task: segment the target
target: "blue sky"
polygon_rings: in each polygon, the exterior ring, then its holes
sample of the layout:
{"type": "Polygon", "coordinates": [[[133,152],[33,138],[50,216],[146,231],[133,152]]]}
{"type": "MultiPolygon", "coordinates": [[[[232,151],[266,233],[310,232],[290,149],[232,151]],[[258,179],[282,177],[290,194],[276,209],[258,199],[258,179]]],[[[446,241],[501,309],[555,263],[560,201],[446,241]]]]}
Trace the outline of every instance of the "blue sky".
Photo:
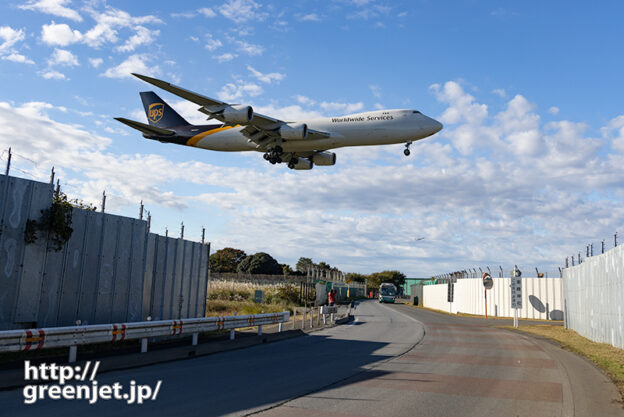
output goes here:
{"type": "MultiPolygon", "coordinates": [[[[300,255],[323,260],[346,271],[369,272],[390,267],[416,277],[486,265],[555,271],[562,261],[589,243],[611,238],[623,221],[624,128],[621,25],[622,6],[617,2],[567,2],[334,0],[325,2],[237,0],[170,2],[33,0],[4,2],[0,7],[0,119],[4,128],[0,146],[16,151],[14,174],[44,180],[54,164],[67,194],[98,204],[102,189],[108,190],[107,211],[135,216],[141,198],[153,215],[153,231],[177,234],[182,220],[189,238],[198,239],[203,225],[214,249],[232,245],[252,253],[266,250],[282,262],[294,264],[300,255]],[[338,150],[338,165],[299,173],[265,163],[259,154],[226,154],[174,146],[148,141],[111,118],[118,116],[144,120],[138,92],[153,88],[128,75],[132,71],[154,75],[206,95],[253,106],[257,111],[282,118],[338,115],[381,108],[415,108],[444,122],[444,131],[413,146],[411,158],[402,157],[402,145],[338,150]]],[[[190,121],[203,121],[193,104],[155,90],[190,121]]]]}

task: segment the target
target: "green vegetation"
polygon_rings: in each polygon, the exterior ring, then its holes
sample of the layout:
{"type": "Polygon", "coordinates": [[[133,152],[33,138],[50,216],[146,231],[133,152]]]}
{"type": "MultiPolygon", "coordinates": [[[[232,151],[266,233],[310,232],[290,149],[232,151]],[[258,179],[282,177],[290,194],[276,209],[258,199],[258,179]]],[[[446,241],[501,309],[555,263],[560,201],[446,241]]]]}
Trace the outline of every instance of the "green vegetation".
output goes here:
{"type": "Polygon", "coordinates": [[[217,251],[210,256],[209,261],[211,271],[220,273],[223,272],[236,272],[239,264],[247,255],[243,250],[227,247],[217,251]]]}
{"type": "Polygon", "coordinates": [[[283,274],[283,267],[270,255],[264,252],[260,252],[246,257],[237,265],[237,272],[251,274],[261,274],[276,275],[283,274]]]}
{"type": "MultiPolygon", "coordinates": [[[[207,297],[206,315],[211,316],[220,315],[245,314],[257,314],[263,311],[267,313],[288,310],[292,311],[293,307],[300,306],[299,300],[300,292],[299,287],[294,285],[283,285],[279,286],[263,285],[256,285],[248,283],[216,282],[207,297]],[[265,296],[264,303],[254,303],[254,292],[256,289],[265,291],[265,296]]],[[[311,295],[313,300],[314,294],[311,295]]]]}
{"type": "Polygon", "coordinates": [[[387,270],[382,272],[372,273],[366,278],[368,287],[374,288],[378,288],[381,283],[386,282],[393,283],[398,289],[404,284],[406,276],[399,271],[393,270],[387,270]]]}
{"type": "Polygon", "coordinates": [[[618,386],[623,401],[624,399],[624,350],[605,343],[600,343],[594,342],[580,335],[575,331],[558,326],[546,325],[524,325],[516,329],[510,326],[499,326],[506,329],[520,331],[549,338],[556,341],[565,349],[585,357],[602,369],[613,381],[618,386]]]}

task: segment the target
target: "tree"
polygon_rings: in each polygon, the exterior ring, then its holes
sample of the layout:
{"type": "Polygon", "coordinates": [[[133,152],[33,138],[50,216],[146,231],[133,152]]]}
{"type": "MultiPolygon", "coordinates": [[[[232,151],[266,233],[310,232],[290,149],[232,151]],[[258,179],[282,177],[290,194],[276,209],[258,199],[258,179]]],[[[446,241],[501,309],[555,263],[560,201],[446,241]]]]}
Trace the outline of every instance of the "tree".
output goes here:
{"type": "Polygon", "coordinates": [[[280,265],[282,268],[283,274],[286,276],[292,275],[294,271],[293,270],[288,264],[280,264],[280,265]]]}
{"type": "Polygon", "coordinates": [[[330,270],[331,268],[331,267],[328,263],[324,262],[320,262],[317,266],[319,269],[326,270],[330,270]]]}
{"type": "Polygon", "coordinates": [[[314,264],[311,258],[301,257],[300,257],[296,265],[296,270],[302,273],[307,273],[308,269],[314,267],[314,264]]]}
{"type": "Polygon", "coordinates": [[[405,282],[405,275],[399,271],[393,270],[388,270],[386,271],[378,272],[370,274],[367,278],[367,285],[370,287],[376,288],[380,286],[384,282],[392,283],[399,289],[405,282]]]}
{"type": "Polygon", "coordinates": [[[348,280],[352,282],[366,282],[368,277],[368,276],[363,274],[357,273],[347,273],[345,276],[346,280],[348,280]]]}
{"type": "Polygon", "coordinates": [[[243,250],[228,247],[219,250],[212,254],[209,259],[210,267],[213,272],[236,272],[239,264],[247,255],[243,250]]]}
{"type": "Polygon", "coordinates": [[[237,268],[237,272],[252,274],[260,274],[279,275],[283,274],[283,270],[279,263],[272,257],[268,253],[260,252],[253,255],[248,256],[240,262],[237,268]]]}

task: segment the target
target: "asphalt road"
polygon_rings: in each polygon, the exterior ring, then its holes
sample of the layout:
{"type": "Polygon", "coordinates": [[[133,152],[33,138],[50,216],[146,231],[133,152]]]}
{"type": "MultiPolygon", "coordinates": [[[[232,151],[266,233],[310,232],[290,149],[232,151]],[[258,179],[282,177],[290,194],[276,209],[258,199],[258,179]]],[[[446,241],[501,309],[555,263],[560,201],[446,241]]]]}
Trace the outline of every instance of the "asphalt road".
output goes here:
{"type": "Polygon", "coordinates": [[[117,382],[128,388],[131,380],[154,387],[158,380],[162,380],[158,398],[139,405],[110,400],[90,405],[84,401],[46,400],[27,406],[21,389],[0,392],[0,414],[14,416],[119,415],[123,416],[162,415],[196,416],[257,414],[263,416],[514,416],[624,416],[624,409],[617,403],[618,393],[615,387],[600,371],[584,360],[545,341],[490,327],[479,319],[453,317],[401,305],[389,306],[367,301],[357,306],[354,323],[320,331],[304,337],[191,359],[102,374],[96,378],[100,386],[117,382]]]}

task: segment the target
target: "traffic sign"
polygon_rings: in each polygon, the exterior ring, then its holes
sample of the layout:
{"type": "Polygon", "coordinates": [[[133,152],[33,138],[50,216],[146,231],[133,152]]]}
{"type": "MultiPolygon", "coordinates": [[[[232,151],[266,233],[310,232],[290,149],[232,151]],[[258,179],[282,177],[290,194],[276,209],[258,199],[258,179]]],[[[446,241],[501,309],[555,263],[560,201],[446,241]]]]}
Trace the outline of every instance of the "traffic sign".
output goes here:
{"type": "Polygon", "coordinates": [[[447,301],[450,303],[452,303],[454,298],[454,284],[453,282],[449,282],[448,284],[447,293],[447,301]]]}
{"type": "Polygon", "coordinates": [[[491,289],[493,286],[493,280],[489,273],[484,273],[482,277],[484,287],[486,288],[484,289],[491,289]]]}
{"type": "Polygon", "coordinates": [[[522,309],[522,281],[520,277],[511,277],[511,308],[516,309],[522,309]]]}

